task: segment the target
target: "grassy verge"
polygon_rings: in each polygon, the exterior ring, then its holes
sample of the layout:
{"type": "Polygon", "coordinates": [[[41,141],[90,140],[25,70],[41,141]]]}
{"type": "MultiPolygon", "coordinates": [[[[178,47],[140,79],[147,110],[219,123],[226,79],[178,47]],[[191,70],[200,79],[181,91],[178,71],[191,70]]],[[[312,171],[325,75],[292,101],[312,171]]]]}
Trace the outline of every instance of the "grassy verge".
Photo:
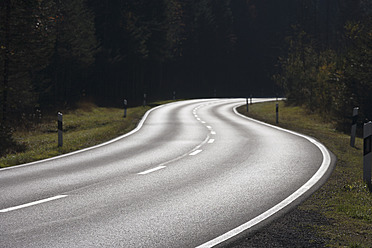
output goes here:
{"type": "Polygon", "coordinates": [[[63,147],[57,147],[58,138],[57,133],[57,125],[56,116],[45,116],[40,124],[35,124],[30,130],[18,130],[13,135],[14,139],[19,143],[24,144],[26,148],[24,152],[6,155],[0,158],[0,167],[6,167],[44,159],[74,151],[99,144],[129,132],[135,128],[144,114],[152,107],[167,103],[168,102],[157,102],[145,107],[128,108],[127,113],[127,118],[123,118],[124,110],[117,108],[102,108],[89,103],[82,104],[78,109],[70,111],[64,112],[63,119],[63,147]]]}
{"type": "MultiPolygon", "coordinates": [[[[372,247],[372,195],[367,188],[366,184],[362,182],[363,150],[362,139],[357,139],[355,148],[350,147],[350,137],[335,130],[333,123],[326,122],[318,115],[311,113],[300,107],[285,106],[284,102],[280,102],[279,107],[279,126],[315,137],[337,156],[338,160],[334,171],[326,184],[306,201],[298,207],[300,210],[313,212],[328,219],[328,224],[314,222],[307,225],[314,230],[321,236],[329,240],[328,247],[372,247]]],[[[248,114],[244,105],[238,109],[239,112],[253,118],[258,119],[271,124],[275,124],[275,103],[270,102],[250,105],[248,114]]]]}

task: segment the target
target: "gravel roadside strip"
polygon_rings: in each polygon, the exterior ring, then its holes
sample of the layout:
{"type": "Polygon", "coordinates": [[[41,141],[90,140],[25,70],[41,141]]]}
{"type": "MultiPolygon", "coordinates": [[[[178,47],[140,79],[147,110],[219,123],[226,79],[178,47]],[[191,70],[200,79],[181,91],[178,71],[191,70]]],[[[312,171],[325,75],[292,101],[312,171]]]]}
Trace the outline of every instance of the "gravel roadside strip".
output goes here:
{"type": "Polygon", "coordinates": [[[331,221],[314,211],[303,211],[297,207],[292,211],[291,211],[280,218],[270,223],[255,233],[246,236],[224,247],[231,248],[254,247],[326,247],[326,245],[328,240],[318,235],[312,226],[315,225],[322,225],[324,226],[331,225],[331,221]]]}

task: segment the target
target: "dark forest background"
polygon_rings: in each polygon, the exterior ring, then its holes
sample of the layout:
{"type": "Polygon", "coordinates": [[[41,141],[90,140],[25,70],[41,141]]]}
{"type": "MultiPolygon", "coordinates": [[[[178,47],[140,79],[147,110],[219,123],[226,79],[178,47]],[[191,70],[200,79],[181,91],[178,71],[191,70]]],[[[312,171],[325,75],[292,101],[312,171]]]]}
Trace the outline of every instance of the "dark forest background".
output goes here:
{"type": "Polygon", "coordinates": [[[123,99],[127,99],[130,106],[141,104],[145,92],[149,100],[171,99],[175,91],[177,98],[269,96],[286,96],[289,103],[307,106],[311,111],[318,111],[337,120],[341,126],[347,123],[353,107],[360,106],[363,118],[372,118],[372,88],[371,69],[372,47],[371,0],[197,0],[27,0],[2,0],[0,4],[0,107],[0,118],[3,124],[7,122],[18,123],[30,119],[36,111],[55,111],[62,108],[73,107],[76,102],[87,99],[101,105],[122,106],[123,99]]]}

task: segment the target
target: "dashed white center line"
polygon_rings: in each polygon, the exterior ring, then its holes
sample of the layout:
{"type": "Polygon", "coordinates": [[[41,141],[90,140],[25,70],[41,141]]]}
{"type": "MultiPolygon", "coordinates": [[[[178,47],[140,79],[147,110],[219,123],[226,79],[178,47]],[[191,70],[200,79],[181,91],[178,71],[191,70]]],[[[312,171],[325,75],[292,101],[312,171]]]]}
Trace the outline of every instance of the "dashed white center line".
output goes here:
{"type": "Polygon", "coordinates": [[[216,135],[216,132],[215,131],[211,131],[212,136],[213,135],[216,135]]]}
{"type": "Polygon", "coordinates": [[[166,166],[160,166],[153,168],[136,174],[142,175],[144,175],[160,170],[166,168],[166,166]]]}
{"type": "Polygon", "coordinates": [[[210,139],[208,142],[209,144],[214,143],[215,139],[210,139]]]}
{"type": "Polygon", "coordinates": [[[203,151],[201,150],[195,150],[195,151],[189,154],[189,155],[193,156],[198,154],[199,153],[203,151]]]}
{"type": "Polygon", "coordinates": [[[12,211],[28,207],[40,204],[51,201],[66,197],[68,196],[66,195],[58,195],[53,197],[52,197],[41,200],[36,201],[25,204],[0,210],[0,213],[3,213],[12,211]]]}
{"type": "Polygon", "coordinates": [[[205,121],[201,121],[201,123],[205,124],[206,122],[205,121]]]}
{"type": "Polygon", "coordinates": [[[208,129],[212,129],[212,127],[210,126],[206,126],[208,129]]]}

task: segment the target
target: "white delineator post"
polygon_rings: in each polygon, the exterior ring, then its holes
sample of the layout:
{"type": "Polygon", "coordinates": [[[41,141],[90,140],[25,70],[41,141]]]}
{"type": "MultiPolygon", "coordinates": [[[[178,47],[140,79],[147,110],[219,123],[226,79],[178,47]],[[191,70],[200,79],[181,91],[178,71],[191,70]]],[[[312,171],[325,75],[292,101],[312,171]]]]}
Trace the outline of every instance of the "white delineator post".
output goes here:
{"type": "Polygon", "coordinates": [[[358,116],[358,112],[359,108],[357,107],[356,106],[353,110],[352,121],[351,133],[350,146],[353,147],[355,146],[355,140],[357,125],[358,116]]]}
{"type": "Polygon", "coordinates": [[[249,112],[249,109],[248,98],[246,98],[246,112],[249,112]]]}
{"type": "Polygon", "coordinates": [[[58,112],[58,147],[62,147],[63,145],[63,117],[62,113],[58,112]]]}
{"type": "Polygon", "coordinates": [[[372,123],[371,121],[369,122],[364,124],[363,131],[364,144],[363,147],[363,179],[367,184],[371,190],[371,174],[372,154],[372,148],[371,150],[372,142],[372,123]]]}
{"type": "Polygon", "coordinates": [[[128,100],[124,99],[124,118],[126,118],[127,114],[127,101],[128,100]]]}
{"type": "Polygon", "coordinates": [[[177,92],[173,91],[173,100],[177,99],[176,98],[176,93],[177,92]]]}
{"type": "Polygon", "coordinates": [[[277,102],[276,104],[276,124],[280,123],[279,122],[279,106],[277,102]]]}
{"type": "Polygon", "coordinates": [[[145,92],[143,96],[144,97],[143,100],[143,106],[146,106],[146,101],[147,95],[145,92]]]}

